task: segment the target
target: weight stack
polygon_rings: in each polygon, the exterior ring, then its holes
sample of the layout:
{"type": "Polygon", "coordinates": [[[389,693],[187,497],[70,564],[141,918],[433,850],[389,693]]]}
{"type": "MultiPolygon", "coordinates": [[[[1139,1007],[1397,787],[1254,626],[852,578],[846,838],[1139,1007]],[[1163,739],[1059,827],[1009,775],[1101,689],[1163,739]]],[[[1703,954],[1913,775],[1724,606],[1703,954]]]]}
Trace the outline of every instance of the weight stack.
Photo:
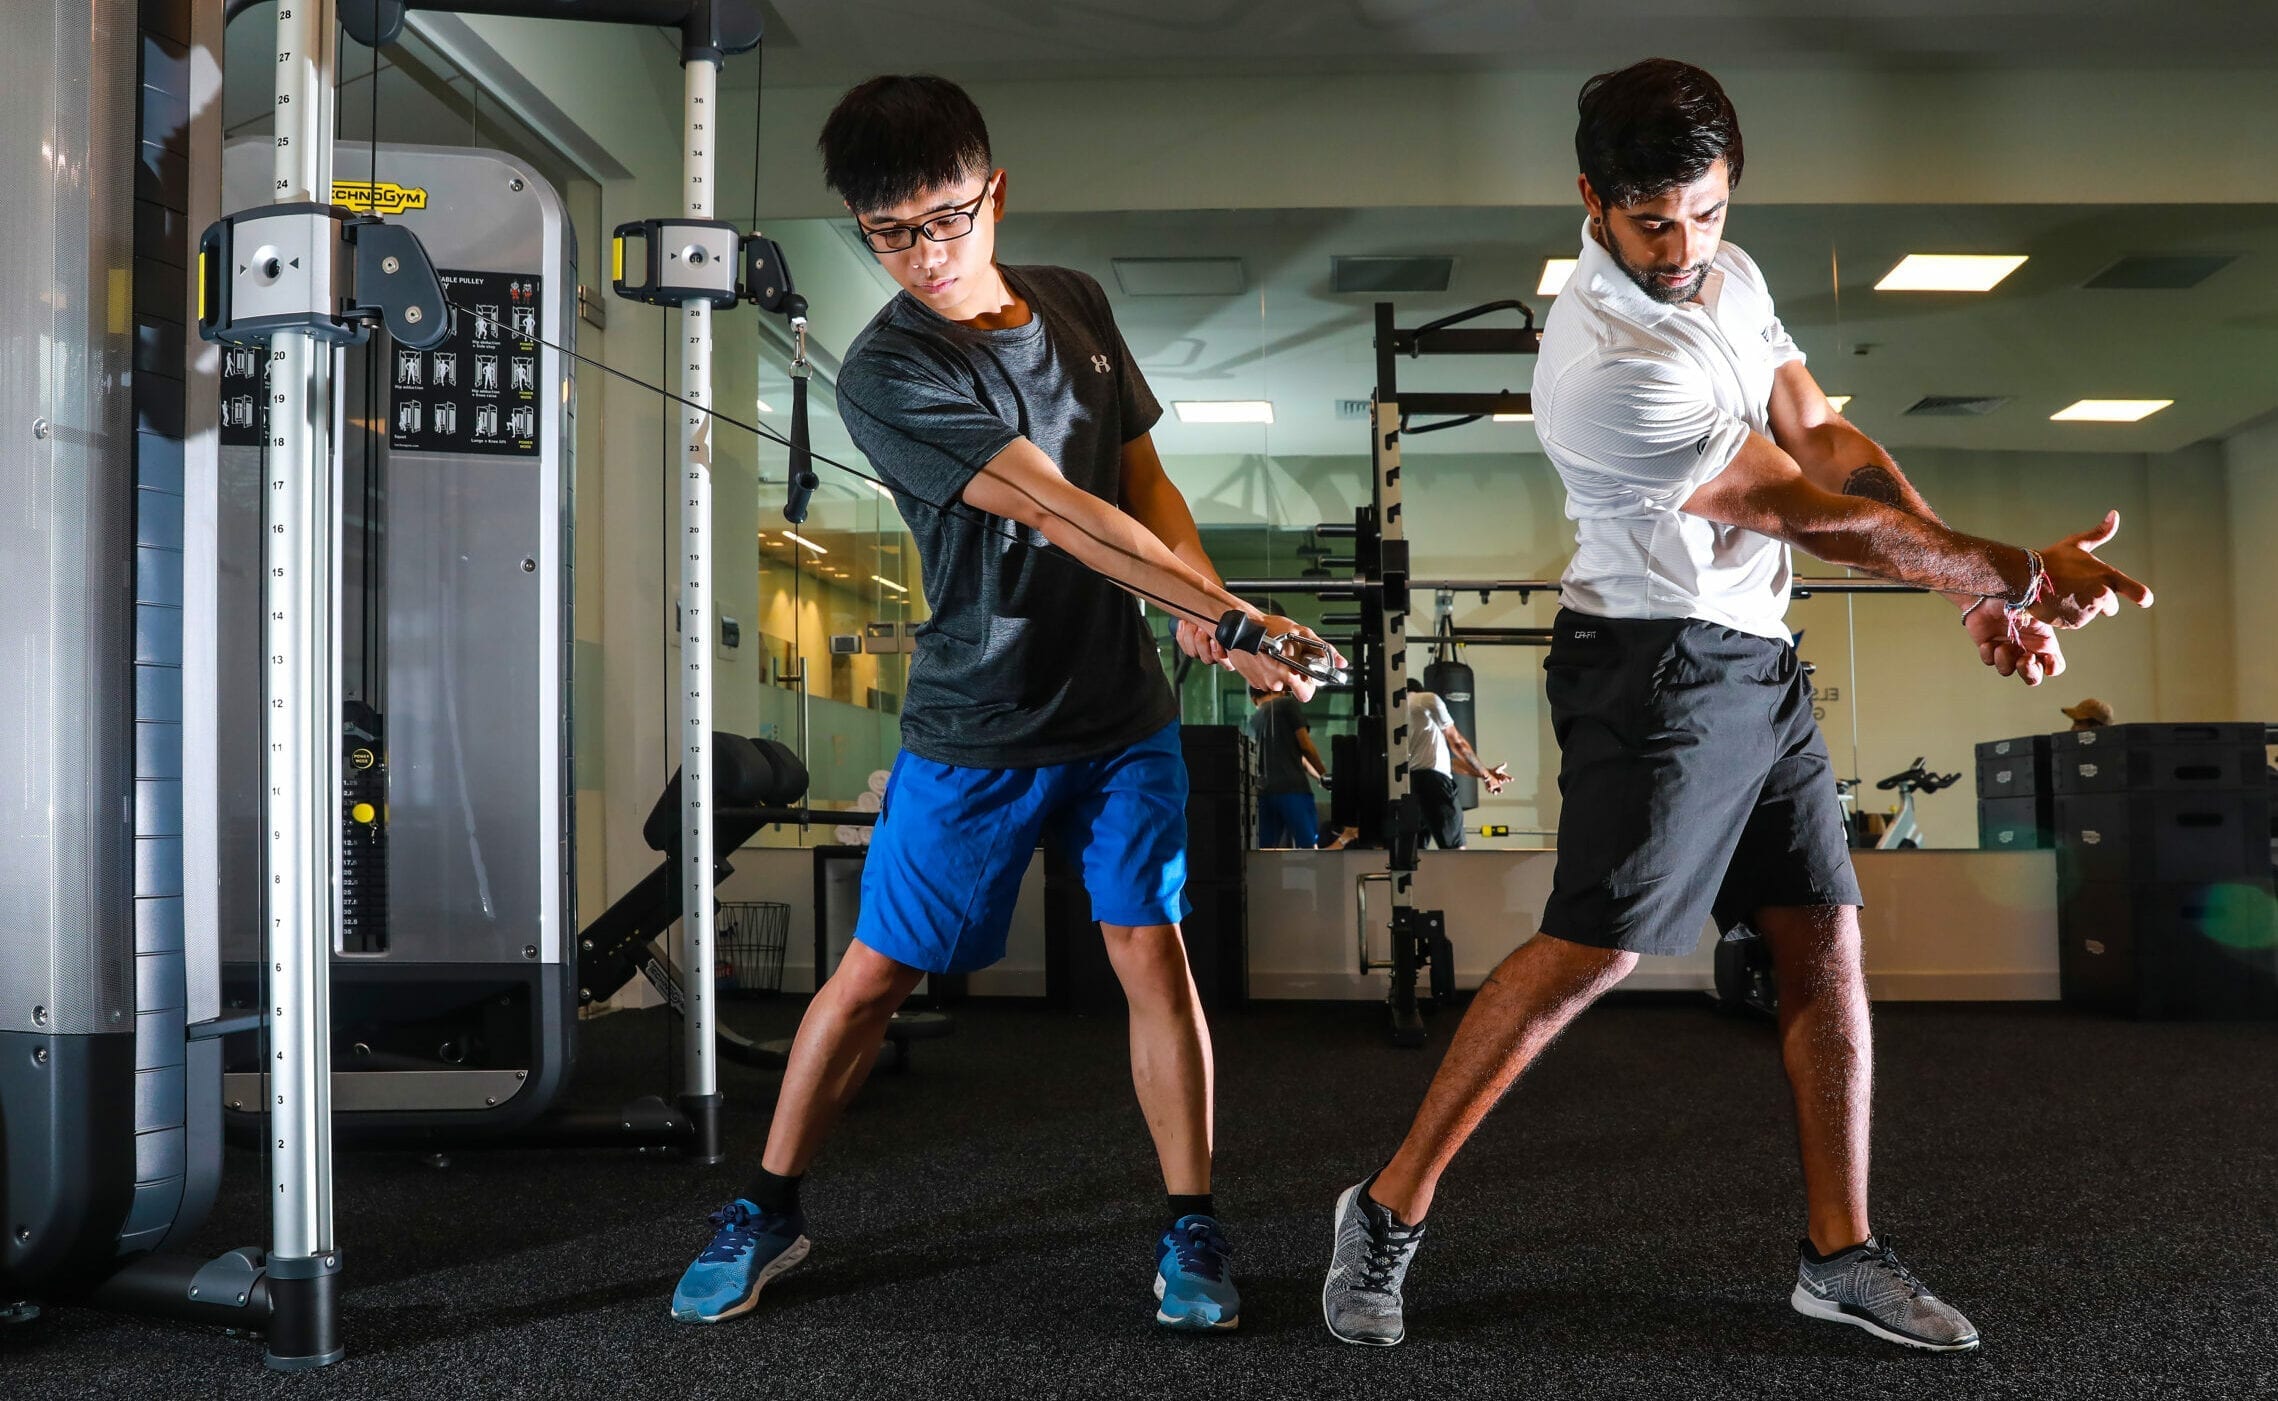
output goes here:
{"type": "MultiPolygon", "coordinates": [[[[1201,1003],[1208,1011],[1242,1005],[1247,999],[1246,918],[1246,853],[1256,824],[1253,742],[1238,726],[1187,726],[1180,731],[1189,777],[1186,895],[1193,908],[1181,928],[1201,1003]]],[[[1067,857],[1059,841],[1048,834],[1046,849],[1046,997],[1056,1007],[1086,1015],[1115,1012],[1123,1006],[1123,996],[1105,952],[1079,866],[1067,857]]]]}
{"type": "Polygon", "coordinates": [[[2278,899],[2272,869],[2272,797],[2260,724],[2139,724],[2053,735],[2050,766],[2058,856],[2061,995],[2066,1002],[2147,1019],[2278,1019],[2278,899]]]}
{"type": "Polygon", "coordinates": [[[2051,736],[2045,734],[1981,743],[1976,746],[1977,786],[1981,850],[2046,849],[2054,844],[2054,795],[2050,778],[2051,736]]]}

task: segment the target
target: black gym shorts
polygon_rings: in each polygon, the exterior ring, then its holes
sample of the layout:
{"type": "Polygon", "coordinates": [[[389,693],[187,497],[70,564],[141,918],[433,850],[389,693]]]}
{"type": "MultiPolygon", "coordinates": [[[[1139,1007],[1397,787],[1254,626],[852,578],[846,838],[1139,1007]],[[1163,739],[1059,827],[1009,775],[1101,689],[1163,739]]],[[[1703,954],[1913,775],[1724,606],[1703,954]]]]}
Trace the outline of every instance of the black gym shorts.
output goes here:
{"type": "Polygon", "coordinates": [[[1417,826],[1419,851],[1431,842],[1443,850],[1461,849],[1466,842],[1459,788],[1454,777],[1434,769],[1411,770],[1409,804],[1417,826]]]}
{"type": "Polygon", "coordinates": [[[1560,610],[1546,663],[1546,693],[1561,754],[1562,803],[1553,891],[1543,917],[1542,932],[1577,943],[1645,954],[1682,955],[1695,948],[1707,915],[1727,930],[1763,907],[1862,905],[1847,846],[1830,760],[1811,711],[1811,690],[1792,646],[1703,621],[1608,619],[1560,610]]]}

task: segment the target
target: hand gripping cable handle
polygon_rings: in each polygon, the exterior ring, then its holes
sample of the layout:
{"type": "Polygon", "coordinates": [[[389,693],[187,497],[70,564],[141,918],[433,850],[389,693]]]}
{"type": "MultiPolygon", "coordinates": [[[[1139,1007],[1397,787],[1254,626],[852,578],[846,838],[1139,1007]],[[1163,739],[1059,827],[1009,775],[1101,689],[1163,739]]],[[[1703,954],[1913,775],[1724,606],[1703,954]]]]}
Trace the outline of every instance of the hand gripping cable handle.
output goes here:
{"type": "Polygon", "coordinates": [[[1226,650],[1248,652],[1268,657],[1322,685],[1341,686],[1350,685],[1350,674],[1327,643],[1295,631],[1268,636],[1261,622],[1237,610],[1229,610],[1216,626],[1216,639],[1226,650]]]}

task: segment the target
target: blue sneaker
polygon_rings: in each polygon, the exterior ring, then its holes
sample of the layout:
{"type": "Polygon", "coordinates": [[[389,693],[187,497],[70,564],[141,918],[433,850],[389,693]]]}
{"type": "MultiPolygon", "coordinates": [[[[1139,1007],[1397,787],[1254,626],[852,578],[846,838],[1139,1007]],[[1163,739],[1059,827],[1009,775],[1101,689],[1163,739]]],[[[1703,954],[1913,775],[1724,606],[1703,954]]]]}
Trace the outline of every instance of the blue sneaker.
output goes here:
{"type": "Polygon", "coordinates": [[[764,1211],[748,1200],[738,1199],[709,1215],[717,1232],[684,1273],[675,1290],[671,1305],[672,1317],[685,1322],[714,1323],[738,1316],[755,1308],[761,1288],[805,1259],[811,1250],[800,1216],[764,1211]]]}
{"type": "Polygon", "coordinates": [[[1229,1245],[1213,1217],[1190,1215],[1180,1218],[1158,1241],[1158,1268],[1153,1290],[1161,1303],[1155,1320],[1164,1327],[1186,1331],[1231,1331],[1239,1326],[1240,1295],[1231,1278],[1229,1245]]]}

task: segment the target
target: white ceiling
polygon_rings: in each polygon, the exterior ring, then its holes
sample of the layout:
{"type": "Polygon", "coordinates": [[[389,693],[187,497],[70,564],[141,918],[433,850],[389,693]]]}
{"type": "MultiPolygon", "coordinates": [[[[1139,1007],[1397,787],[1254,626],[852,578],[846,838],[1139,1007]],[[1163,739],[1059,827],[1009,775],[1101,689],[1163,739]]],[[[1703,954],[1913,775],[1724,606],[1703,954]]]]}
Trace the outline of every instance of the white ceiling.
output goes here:
{"type": "MultiPolygon", "coordinates": [[[[2269,66],[2278,61],[2278,5],[2254,0],[767,0],[777,78],[804,84],[849,83],[876,72],[937,71],[965,80],[1208,72],[1301,73],[1486,68],[1602,68],[1652,54],[1676,54],[1710,66],[1979,67],[2269,66]]],[[[750,68],[730,65],[726,86],[750,85],[750,68]]]]}

